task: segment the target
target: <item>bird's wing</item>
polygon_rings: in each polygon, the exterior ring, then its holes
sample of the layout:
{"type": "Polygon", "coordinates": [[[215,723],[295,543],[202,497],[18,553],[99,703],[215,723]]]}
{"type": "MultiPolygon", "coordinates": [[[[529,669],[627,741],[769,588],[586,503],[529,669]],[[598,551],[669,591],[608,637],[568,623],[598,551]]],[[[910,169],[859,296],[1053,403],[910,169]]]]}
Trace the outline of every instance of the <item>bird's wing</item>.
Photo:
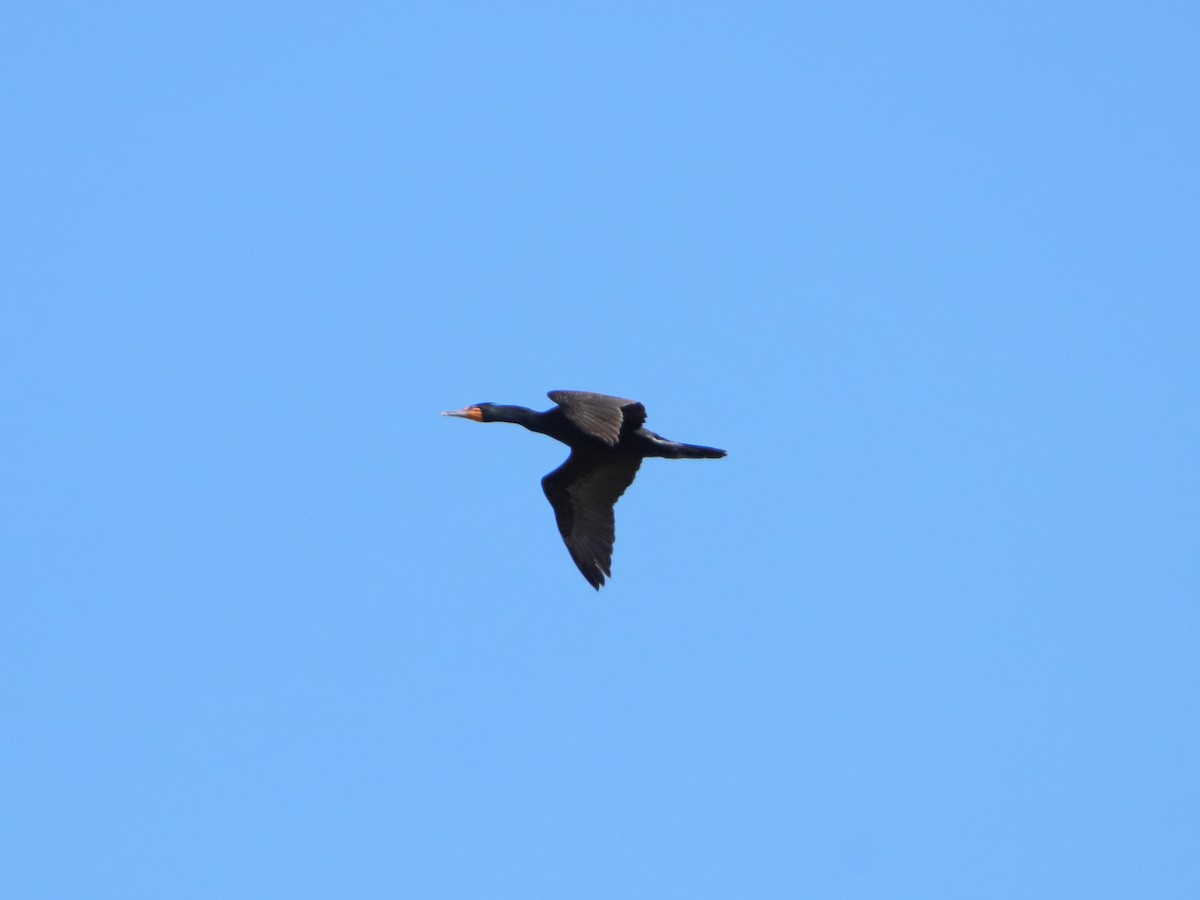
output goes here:
{"type": "Polygon", "coordinates": [[[646,419],[646,410],[640,402],[601,394],[578,391],[557,390],[548,392],[548,397],[560,407],[568,420],[585,433],[611,446],[617,445],[623,425],[630,430],[635,430],[643,425],[646,419]]]}
{"type": "Polygon", "coordinates": [[[598,591],[607,576],[611,577],[611,558],[615,535],[614,505],[633,481],[641,462],[641,457],[622,455],[589,455],[573,451],[565,463],[542,479],[543,489],[555,512],[558,527],[571,557],[587,581],[598,591]]]}

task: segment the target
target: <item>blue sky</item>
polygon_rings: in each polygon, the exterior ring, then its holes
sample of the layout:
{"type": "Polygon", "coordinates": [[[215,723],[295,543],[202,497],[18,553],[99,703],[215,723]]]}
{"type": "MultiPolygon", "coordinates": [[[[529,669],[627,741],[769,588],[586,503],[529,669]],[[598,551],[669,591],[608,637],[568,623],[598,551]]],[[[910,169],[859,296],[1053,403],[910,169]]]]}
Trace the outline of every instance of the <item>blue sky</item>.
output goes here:
{"type": "Polygon", "coordinates": [[[10,897],[818,898],[1194,897],[1200,895],[1200,574],[1199,25],[1194,4],[201,4],[10,4],[0,16],[3,140],[0,377],[3,381],[0,891],[10,897]],[[613,581],[597,596],[571,566],[538,483],[565,448],[518,428],[442,419],[438,411],[486,400],[545,408],[547,389],[591,389],[643,400],[656,432],[730,450],[724,461],[649,461],[619,507],[613,581]]]}

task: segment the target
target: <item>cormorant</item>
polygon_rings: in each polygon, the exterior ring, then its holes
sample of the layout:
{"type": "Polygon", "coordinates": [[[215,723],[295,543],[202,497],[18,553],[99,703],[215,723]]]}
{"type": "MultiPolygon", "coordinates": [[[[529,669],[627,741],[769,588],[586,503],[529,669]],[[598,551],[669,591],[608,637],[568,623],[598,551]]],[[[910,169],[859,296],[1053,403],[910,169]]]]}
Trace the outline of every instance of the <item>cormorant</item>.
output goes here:
{"type": "Polygon", "coordinates": [[[640,402],[596,393],[560,390],[547,393],[557,405],[544,413],[518,406],[479,403],[460,410],[441,413],[482,422],[510,422],[549,436],[568,445],[572,450],[565,463],[542,479],[543,489],[555,512],[557,524],[570,555],[584,577],[597,591],[611,573],[611,555],[615,538],[614,505],[634,479],[643,458],[718,458],[726,456],[725,450],[670,441],[643,427],[647,413],[640,402]]]}

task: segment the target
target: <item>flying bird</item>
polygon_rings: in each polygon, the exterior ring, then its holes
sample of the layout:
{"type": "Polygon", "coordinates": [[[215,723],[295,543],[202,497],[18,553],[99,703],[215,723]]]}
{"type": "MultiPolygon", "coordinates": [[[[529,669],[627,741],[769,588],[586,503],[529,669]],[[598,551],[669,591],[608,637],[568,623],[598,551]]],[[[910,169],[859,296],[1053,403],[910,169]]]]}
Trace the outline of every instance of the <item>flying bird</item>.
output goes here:
{"type": "Polygon", "coordinates": [[[633,481],[644,458],[720,458],[727,455],[725,450],[670,441],[643,427],[647,413],[641,402],[596,393],[559,390],[546,395],[557,405],[543,413],[519,406],[480,403],[458,410],[441,413],[480,422],[511,422],[565,443],[572,449],[565,463],[542,479],[543,491],[553,508],[560,533],[571,557],[585,578],[597,591],[611,575],[611,556],[615,538],[614,505],[633,481]]]}

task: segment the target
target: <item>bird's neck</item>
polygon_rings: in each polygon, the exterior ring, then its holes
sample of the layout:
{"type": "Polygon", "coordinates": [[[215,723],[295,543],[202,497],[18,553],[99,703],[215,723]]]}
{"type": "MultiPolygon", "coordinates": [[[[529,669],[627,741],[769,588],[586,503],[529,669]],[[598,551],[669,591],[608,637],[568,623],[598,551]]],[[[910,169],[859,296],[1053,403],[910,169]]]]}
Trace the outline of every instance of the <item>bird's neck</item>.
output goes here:
{"type": "Polygon", "coordinates": [[[504,422],[518,424],[532,431],[539,432],[545,431],[541,426],[542,414],[530,409],[519,406],[495,406],[492,410],[492,421],[504,422]]]}

